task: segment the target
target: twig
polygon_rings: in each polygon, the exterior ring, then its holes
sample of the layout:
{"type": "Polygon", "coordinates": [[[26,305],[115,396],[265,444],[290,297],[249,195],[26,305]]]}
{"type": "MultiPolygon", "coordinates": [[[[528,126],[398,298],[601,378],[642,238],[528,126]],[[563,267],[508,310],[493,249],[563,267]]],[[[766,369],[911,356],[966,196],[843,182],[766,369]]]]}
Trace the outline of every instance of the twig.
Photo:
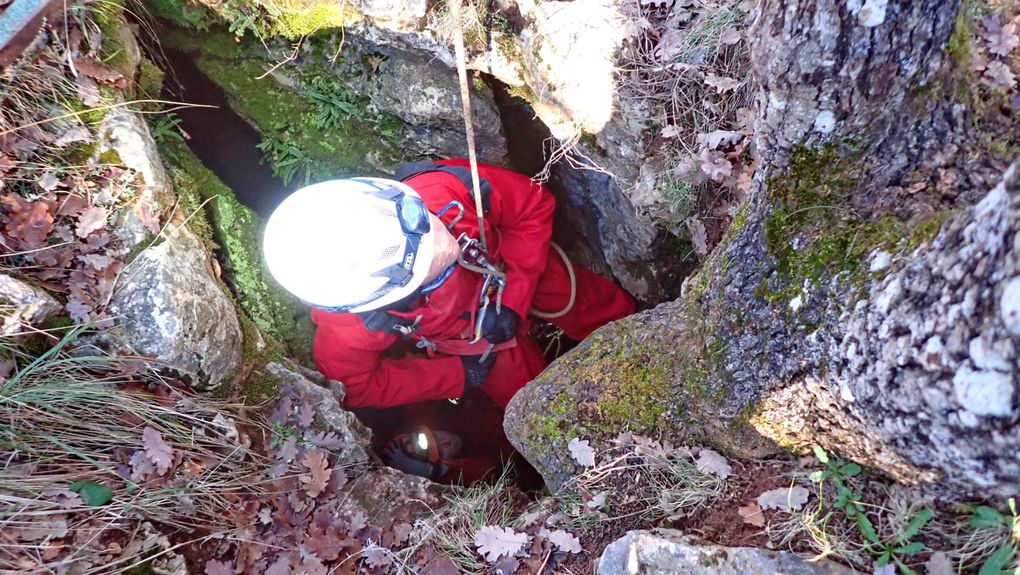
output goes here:
{"type": "Polygon", "coordinates": [[[170,104],[178,106],[169,110],[165,110],[158,112],[147,112],[150,113],[162,113],[188,107],[203,108],[218,108],[218,106],[149,99],[141,99],[102,106],[74,112],[53,117],[8,129],[0,132],[0,137],[33,127],[46,124],[57,121],[84,115],[92,112],[110,110],[134,104],[154,103],[155,104],[170,104]]]}
{"type": "Polygon", "coordinates": [[[551,549],[546,552],[545,556],[541,565],[535,575],[542,575],[544,572],[552,553],[551,549]]]}

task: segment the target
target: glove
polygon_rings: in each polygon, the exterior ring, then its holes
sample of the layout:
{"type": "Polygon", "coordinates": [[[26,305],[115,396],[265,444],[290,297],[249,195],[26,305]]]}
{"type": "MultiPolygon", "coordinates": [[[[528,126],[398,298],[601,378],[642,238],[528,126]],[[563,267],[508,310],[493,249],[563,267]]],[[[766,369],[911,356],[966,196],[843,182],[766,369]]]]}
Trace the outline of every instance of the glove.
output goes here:
{"type": "Polygon", "coordinates": [[[433,465],[427,462],[423,462],[407,455],[397,447],[393,446],[388,446],[383,453],[383,459],[386,464],[405,473],[427,478],[431,478],[433,471],[433,465]]]}
{"type": "Polygon", "coordinates": [[[499,314],[496,313],[496,307],[495,302],[490,302],[487,306],[487,311],[482,322],[482,334],[490,343],[497,344],[511,340],[515,335],[518,323],[520,318],[517,313],[505,306],[502,307],[499,314]]]}
{"type": "Polygon", "coordinates": [[[469,356],[460,356],[464,371],[465,391],[477,389],[482,386],[485,382],[490,369],[494,365],[496,353],[491,352],[484,362],[479,362],[481,355],[469,356]]]}

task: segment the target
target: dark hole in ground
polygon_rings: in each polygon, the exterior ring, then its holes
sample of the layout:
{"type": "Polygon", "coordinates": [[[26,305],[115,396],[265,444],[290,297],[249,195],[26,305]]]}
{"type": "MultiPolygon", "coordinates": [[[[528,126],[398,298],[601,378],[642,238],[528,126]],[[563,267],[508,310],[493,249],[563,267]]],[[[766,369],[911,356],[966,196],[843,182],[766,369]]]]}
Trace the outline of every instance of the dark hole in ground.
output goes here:
{"type": "MultiPolygon", "coordinates": [[[[189,135],[188,146],[199,159],[234,191],[238,200],[265,218],[297,185],[287,186],[261,163],[260,134],[229,106],[228,95],[199,69],[188,53],[167,48],[150,51],[168,72],[164,95],[178,101],[211,105],[218,108],[183,108],[177,111],[183,131],[189,135]]],[[[492,478],[494,473],[482,473],[493,467],[496,476],[507,465],[512,479],[523,490],[536,491],[544,487],[541,478],[529,464],[512,449],[503,432],[501,410],[480,393],[467,395],[456,404],[444,401],[409,405],[386,409],[355,409],[355,413],[373,432],[376,451],[381,454],[390,438],[422,425],[457,434],[462,440],[462,447],[445,479],[456,480],[457,468],[463,469],[464,479],[492,478]]],[[[531,175],[541,170],[545,163],[544,142],[549,133],[524,101],[509,95],[503,85],[490,78],[500,109],[506,115],[502,119],[508,145],[512,169],[531,175]]],[[[547,324],[539,323],[533,332],[551,361],[577,344],[564,338],[547,324]]],[[[569,249],[577,247],[576,225],[569,218],[559,217],[555,225],[555,239],[569,249]]],[[[399,354],[408,350],[392,350],[399,354]]]]}
{"type": "Polygon", "coordinates": [[[184,107],[175,112],[181,120],[180,126],[189,137],[187,143],[194,154],[227,185],[233,190],[238,200],[252,209],[263,218],[268,217],[279,202],[297,187],[284,185],[282,180],[274,176],[270,168],[262,164],[262,152],[256,147],[261,141],[260,134],[229,107],[227,96],[222,89],[206,76],[201,71],[186,53],[165,47],[162,51],[164,64],[168,67],[167,80],[164,86],[165,97],[183,102],[216,106],[212,108],[184,107]]]}

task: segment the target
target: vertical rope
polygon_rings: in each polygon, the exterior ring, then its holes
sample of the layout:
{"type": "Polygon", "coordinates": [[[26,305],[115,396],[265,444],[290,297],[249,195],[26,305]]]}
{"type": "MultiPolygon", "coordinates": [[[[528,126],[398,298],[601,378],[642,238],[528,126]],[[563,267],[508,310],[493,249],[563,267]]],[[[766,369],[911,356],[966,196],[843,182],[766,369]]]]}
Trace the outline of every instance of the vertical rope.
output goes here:
{"type": "Polygon", "coordinates": [[[478,170],[470,98],[470,91],[468,83],[465,60],[466,60],[462,29],[461,0],[448,0],[453,20],[454,34],[454,45],[457,68],[461,91],[469,160],[473,188],[474,200],[478,222],[480,243],[483,250],[487,250],[486,238],[484,225],[482,200],[478,170]]]}

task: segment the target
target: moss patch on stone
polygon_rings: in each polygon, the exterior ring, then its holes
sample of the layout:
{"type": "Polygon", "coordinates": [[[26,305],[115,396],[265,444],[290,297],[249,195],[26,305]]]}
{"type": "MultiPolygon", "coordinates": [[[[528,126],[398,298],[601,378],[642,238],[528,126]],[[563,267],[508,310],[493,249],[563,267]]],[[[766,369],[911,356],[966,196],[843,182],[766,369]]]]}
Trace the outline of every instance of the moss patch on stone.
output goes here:
{"type": "Polygon", "coordinates": [[[231,190],[200,162],[185,145],[176,143],[168,166],[181,202],[181,207],[191,219],[188,224],[202,239],[215,247],[223,267],[225,281],[231,289],[238,304],[262,334],[284,343],[295,359],[307,365],[311,365],[311,345],[314,329],[305,306],[275,284],[260,256],[262,222],[252,210],[239,203],[231,190]],[[207,218],[197,218],[192,216],[201,212],[207,218]]]}
{"type": "Polygon", "coordinates": [[[318,180],[372,172],[366,166],[372,158],[399,158],[401,153],[394,141],[381,130],[380,120],[366,110],[364,102],[355,102],[358,111],[338,124],[324,125],[320,108],[324,104],[313,99],[311,85],[317,85],[319,91],[327,91],[331,84],[336,84],[336,91],[343,91],[342,79],[333,77],[325,67],[329,57],[316,53],[306,58],[311,62],[321,60],[323,65],[306,64],[299,69],[291,67],[280,70],[276,76],[264,74],[275,63],[265,59],[263,49],[237,42],[232,34],[221,28],[201,34],[190,34],[179,30],[167,32],[162,38],[163,44],[191,53],[199,68],[226,92],[232,108],[261,133],[269,146],[276,145],[292,149],[301,168],[295,175],[297,180],[318,180]]]}
{"type": "Polygon", "coordinates": [[[276,6],[280,15],[271,20],[271,28],[273,32],[292,40],[308,35],[354,24],[362,19],[361,14],[345,2],[337,2],[330,0],[285,0],[276,6]]]}

